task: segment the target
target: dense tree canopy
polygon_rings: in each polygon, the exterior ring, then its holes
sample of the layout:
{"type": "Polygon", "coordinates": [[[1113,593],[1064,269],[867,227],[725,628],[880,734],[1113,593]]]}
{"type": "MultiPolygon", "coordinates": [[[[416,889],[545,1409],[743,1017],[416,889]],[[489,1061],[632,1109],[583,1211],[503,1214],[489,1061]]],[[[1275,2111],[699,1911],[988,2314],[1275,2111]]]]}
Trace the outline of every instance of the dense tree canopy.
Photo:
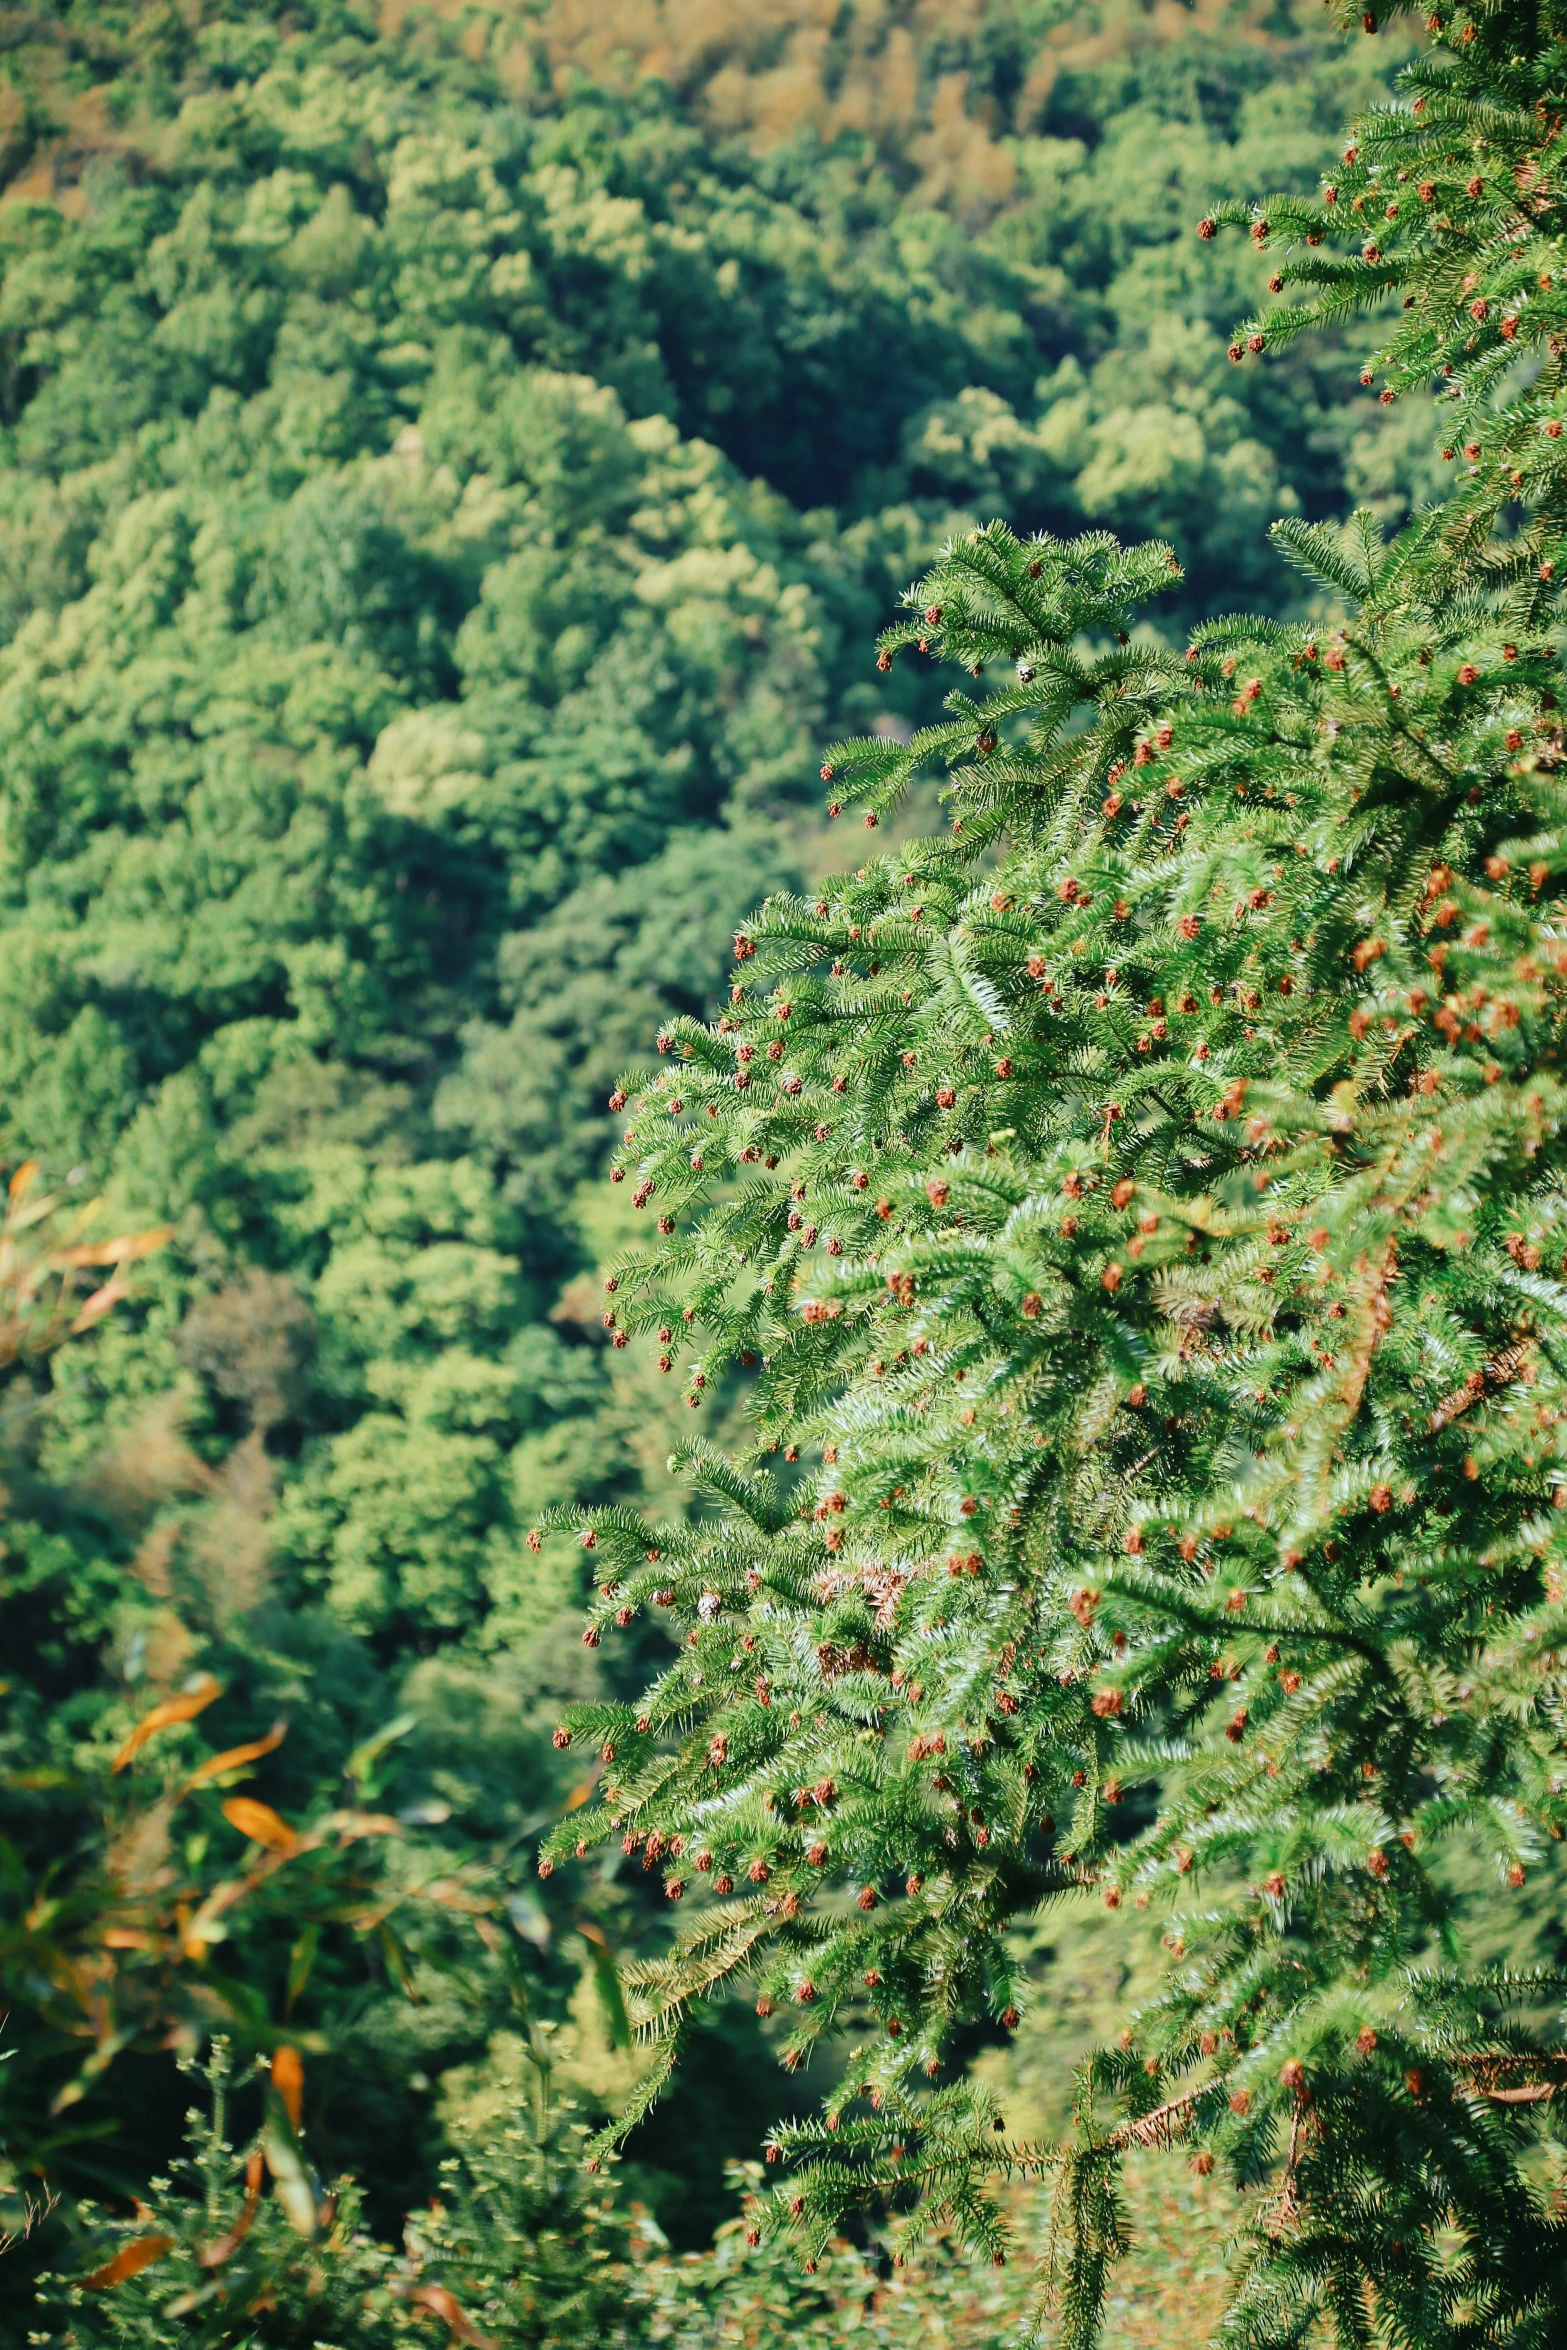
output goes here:
{"type": "MultiPolygon", "coordinates": [[[[107,1196],[101,1231],[173,1228],[89,1342],[20,1366],[7,1391],[4,1989],[14,2058],[0,2072],[6,2182],[126,2194],[171,2150],[171,2064],[221,2023],[247,2058],[288,2025],[309,2046],[305,2118],[323,2164],[352,2163],[383,2226],[434,2183],[441,2080],[529,2010],[553,2023],[584,2109],[602,2117],[634,2087],[604,1956],[663,1936],[658,1883],[614,1852],[587,1895],[531,1888],[536,1845],[581,1773],[549,1740],[563,1700],[618,1704],[668,1652],[652,1625],[615,1656],[580,1646],[581,1559],[530,1551],[525,1533],[552,1500],[689,1510],[665,1463],[685,1411],[644,1355],[613,1343],[592,1269],[625,1242],[631,1211],[596,1183],[616,1139],[604,1097],[653,1063],[656,1031],[711,1011],[734,926],[760,898],[842,864],[816,813],[822,742],[861,734],[893,750],[940,708],[930,665],[874,666],[873,630],[944,543],[1006,510],[1018,529],[1167,536],[1183,569],[1135,626],[1148,657],[1238,598],[1284,616],[1307,594],[1265,544],[1272,516],[1339,517],[1358,499],[1398,526],[1440,475],[1413,406],[1384,410],[1329,335],[1237,371],[1226,344],[1269,272],[1244,239],[1204,249],[1188,229],[1218,188],[1313,189],[1348,112],[1387,84],[1401,35],[1345,50],[1303,14],[1207,11],[1186,22],[1032,4],[950,12],[724,15],[689,52],[596,12],[75,1],[8,24],[0,138],[0,1095],[9,1163],[34,1155],[57,1202],[107,1196]],[[390,1844],[354,1833],[333,1866],[277,1848],[279,1899],[221,1803],[237,1788],[307,1840],[330,1818],[396,1818],[390,1844]],[[109,1772],[134,1724],[201,1674],[220,1687],[109,1772]],[[115,1930],[153,1940],[107,1963],[91,1924],[104,1885],[147,1905],[115,1930]],[[191,1910],[244,1878],[231,1933],[192,1945],[191,1910]],[[70,1885],[47,1963],[75,1989],[41,2000],[36,1919],[70,1885]],[[281,1743],[196,1787],[190,1774],[285,1720],[281,1743]],[[124,1857],[156,1814],[158,1861],[138,1880],[124,1857]],[[309,1934],[282,1914],[309,1866],[309,1934]],[[432,1895],[451,1876],[487,1923],[432,1895]]],[[[704,2241],[775,2097],[763,2029],[723,2012],[724,2095],[688,2090],[632,2144],[630,2166],[679,2241],[704,2241]]],[[[739,1414],[744,1368],[708,1395],[715,1426],[739,1414]]]]}

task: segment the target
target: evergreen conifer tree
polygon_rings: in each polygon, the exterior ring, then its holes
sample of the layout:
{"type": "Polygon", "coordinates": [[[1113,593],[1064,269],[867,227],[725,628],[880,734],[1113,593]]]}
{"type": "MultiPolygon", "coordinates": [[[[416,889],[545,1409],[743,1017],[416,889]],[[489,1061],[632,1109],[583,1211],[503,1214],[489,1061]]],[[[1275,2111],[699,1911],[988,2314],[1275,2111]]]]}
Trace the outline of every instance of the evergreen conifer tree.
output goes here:
{"type": "Polygon", "coordinates": [[[1561,247],[1567,52],[1560,9],[1438,6],[1396,102],[1360,122],[1322,199],[1220,207],[1199,233],[1241,224],[1308,297],[1241,330],[1239,358],[1396,296],[1383,399],[1437,378],[1468,470],[1452,502],[1385,547],[1372,524],[1278,526],[1277,541],[1342,618],[1295,626],[1229,619],[1168,652],[1137,616],[1177,575],[1169,547],[1017,538],[999,522],[947,549],[879,650],[1007,673],[910,741],[836,745],[822,769],[834,805],[875,829],[921,775],[945,767],[951,833],[869,860],[814,899],[776,898],[740,936],[727,1014],[670,1026],[658,1079],[636,1088],[618,1166],[664,1238],[610,1270],[609,1323],[684,1348],[694,1408],[730,1364],[753,1368],[757,1459],[732,1462],[695,1437],[686,1464],[715,1507],[681,1528],[615,1510],[552,1517],[594,1553],[600,1589],[587,1641],[648,1605],[675,1611],[684,1645],[640,1704],[581,1706],[557,1735],[602,1751],[600,1798],[554,1833],[543,1869],[614,1836],[661,1869],[682,1930],[633,1985],[641,2023],[674,2062],[691,2002],[740,1976],[790,2024],[786,2062],[837,2031],[845,2058],[822,2121],[777,2132],[787,2171],[758,2227],[797,2229],[809,2259],[848,2205],[911,2197],[1000,2260],[999,2174],[1055,2178],[1064,2338],[1089,2342],[1123,2229],[1114,2178],[1127,2148],[1176,2141],[1252,2186],[1228,2340],[1547,2344],[1567,2335],[1560,1978],[1470,1966],[1443,1923],[1447,1856],[1489,1871],[1504,1905],[1567,1828],[1567,1103],[1562,1082],[1567,844],[1555,599],[1567,551],[1567,259],[1561,247]],[[1169,1911],[1163,1994],[1084,2069],[1075,2141],[1065,2150],[1008,2142],[982,2089],[937,2077],[957,2027],[1021,2010],[1008,1929],[1085,1887],[1103,1904],[1169,1911]]]}

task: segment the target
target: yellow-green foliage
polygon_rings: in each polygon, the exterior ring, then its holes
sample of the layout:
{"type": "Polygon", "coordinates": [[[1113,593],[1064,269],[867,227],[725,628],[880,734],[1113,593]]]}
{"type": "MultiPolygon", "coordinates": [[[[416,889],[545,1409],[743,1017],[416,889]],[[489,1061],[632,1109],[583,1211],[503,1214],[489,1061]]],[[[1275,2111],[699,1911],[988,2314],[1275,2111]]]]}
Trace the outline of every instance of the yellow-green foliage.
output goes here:
{"type": "MultiPolygon", "coordinates": [[[[821,743],[850,734],[893,745],[940,714],[930,673],[874,666],[873,628],[944,543],[1007,509],[1023,527],[1168,532],[1187,580],[1142,628],[1173,638],[1242,591],[1284,613],[1302,593],[1261,537],[1269,514],[1338,515],[1364,493],[1397,522],[1428,480],[1418,442],[1325,343],[1236,371],[1225,338],[1269,267],[1242,238],[1205,251],[1184,232],[1216,190],[1263,183],[1311,192],[1345,110],[1386,80],[1397,39],[1342,50],[1306,13],[1047,10],[380,10],[353,0],[84,1],[7,20],[0,87],[0,1071],[8,1168],[36,1154],[39,1190],[110,1202],[94,1234],[174,1227],[89,1343],[19,1373],[5,1397],[0,2002],[11,2018],[0,2096],[7,2211],[37,2182],[127,2201],[167,2155],[174,2055],[220,2023],[242,2060],[305,2049],[305,2129],[324,2171],[355,2170],[381,2235],[438,2188],[443,2083],[531,2013],[564,2029],[584,1979],[608,2016],[618,1959],[663,1945],[662,1878],[612,1847],[592,1884],[532,1886],[537,1844],[595,1767],[550,1740],[566,1702],[619,1705],[669,1654],[660,1618],[616,1651],[581,1644],[582,1553],[527,1547],[546,1503],[591,1495],[680,1520],[690,1501],[665,1464],[688,1415],[676,1381],[606,1327],[598,1274],[637,1219],[598,1179],[618,1132],[603,1107],[617,1076],[649,1071],[659,1024],[704,1016],[747,907],[846,856],[814,810],[821,743]],[[210,1674],[223,1693],[110,1771],[133,1725],[210,1674]],[[257,1804],[309,1847],[264,1870],[224,1803],[257,1804]],[[218,1939],[187,1930],[218,1889],[245,1880],[218,1939]],[[330,1852],[308,1839],[350,1813],[383,1822],[330,1852]]],[[[775,2095],[768,2028],[735,2005],[628,2157],[627,2184],[690,2247],[733,2205],[723,2160],[754,2151],[775,2095]]],[[[708,1426],[736,1425],[746,1370],[705,1390],[708,1426]]],[[[602,2123],[618,2058],[582,2098],[602,2123]]],[[[0,2272],[20,2291],[39,2238],[0,2272]]]]}

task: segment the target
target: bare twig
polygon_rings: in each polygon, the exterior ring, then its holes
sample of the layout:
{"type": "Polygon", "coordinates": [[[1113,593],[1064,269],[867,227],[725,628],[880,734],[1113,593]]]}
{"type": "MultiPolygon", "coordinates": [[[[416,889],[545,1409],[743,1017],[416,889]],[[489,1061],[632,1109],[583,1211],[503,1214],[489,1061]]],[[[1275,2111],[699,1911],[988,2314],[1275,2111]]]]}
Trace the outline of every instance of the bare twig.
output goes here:
{"type": "Polygon", "coordinates": [[[24,2197],[21,2227],[0,2232],[0,2258],[29,2239],[57,2207],[60,2199],[58,2193],[52,2189],[46,2189],[40,2200],[28,2195],[24,2197]]]}
{"type": "Polygon", "coordinates": [[[1194,2088],[1143,2115],[1120,2124],[1105,2143],[1117,2151],[1132,2146],[1168,2149],[1177,2133],[1190,2119],[1192,2109],[1205,2090],[1201,2088],[1194,2088]]]}
{"type": "Polygon", "coordinates": [[[1450,1393],[1430,1413],[1427,1424],[1428,1432],[1435,1435],[1488,1395],[1511,1383],[1526,1359],[1527,1347],[1523,1342],[1515,1342],[1484,1366],[1484,1370],[1471,1373],[1463,1385],[1450,1393]]]}

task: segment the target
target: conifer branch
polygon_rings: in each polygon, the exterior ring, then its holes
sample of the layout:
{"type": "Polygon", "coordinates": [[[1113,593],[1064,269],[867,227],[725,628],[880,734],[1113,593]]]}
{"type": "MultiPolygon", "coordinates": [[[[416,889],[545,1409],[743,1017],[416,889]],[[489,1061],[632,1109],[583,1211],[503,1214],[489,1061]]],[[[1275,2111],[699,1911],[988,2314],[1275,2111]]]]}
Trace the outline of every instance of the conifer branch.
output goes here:
{"type": "Polygon", "coordinates": [[[1025,1991],[1006,1937],[1047,1901],[1178,1903],[1160,1995],[1084,2071],[1073,2147],[1027,2165],[1056,2168],[1053,2288],[1066,2341],[1091,2342],[1126,2234],[1114,2177],[1125,2153],[1179,2142],[1263,2185],[1236,2269],[1229,2338],[1275,2350],[1330,2322],[1342,2341],[1546,2341],[1566,2323],[1567,2223],[1535,2179],[1565,2063],[1529,1992],[1465,1969],[1444,1910],[1442,1855],[1460,1852],[1511,1898],[1567,1827],[1567,1087],[1567,761],[1552,622],[1567,505],[1567,284],[1555,285],[1560,58],[1556,21],[1440,5],[1431,66],[1358,126],[1320,199],[1220,206],[1310,297],[1245,331],[1242,362],[1399,290],[1385,397],[1438,373],[1475,451],[1452,501],[1386,543],[1372,516],[1278,526],[1280,552],[1335,607],[1311,622],[1210,624],[1177,659],[1130,642],[1137,610],[1177,576],[1169,548],[981,530],[948,546],[881,642],[1008,674],[910,742],[835,745],[823,766],[831,803],[880,815],[928,768],[944,768],[953,835],[886,854],[745,924],[723,1019],[672,1025],[619,1166],[686,1229],[626,1265],[628,1326],[700,1332],[696,1409],[731,1362],[751,1379],[759,1444],[786,1454],[776,1486],[696,1445],[684,1466],[718,1507],[681,1534],[556,1512],[551,1528],[599,1538],[593,1630],[667,1604],[685,1643],[638,1713],[570,1709],[561,1732],[613,1747],[593,1817],[562,1823],[547,1864],[618,1830],[679,1901],[706,1875],[718,1906],[633,1987],[644,2030],[677,2032],[694,1998],[745,1973],[797,2065],[830,2030],[850,2051],[826,2124],[776,2134],[789,2174],[768,2221],[816,2247],[843,2206],[919,2191],[982,2254],[1001,2249],[995,2174],[969,2095],[928,2086],[966,2021],[1018,2022],[1025,1991]],[[1462,2314],[1431,2247],[1459,2225],[1484,2321],[1462,2314]],[[1128,1790],[1147,1788],[1156,1812],[1120,1834],[1128,1790]]]}

